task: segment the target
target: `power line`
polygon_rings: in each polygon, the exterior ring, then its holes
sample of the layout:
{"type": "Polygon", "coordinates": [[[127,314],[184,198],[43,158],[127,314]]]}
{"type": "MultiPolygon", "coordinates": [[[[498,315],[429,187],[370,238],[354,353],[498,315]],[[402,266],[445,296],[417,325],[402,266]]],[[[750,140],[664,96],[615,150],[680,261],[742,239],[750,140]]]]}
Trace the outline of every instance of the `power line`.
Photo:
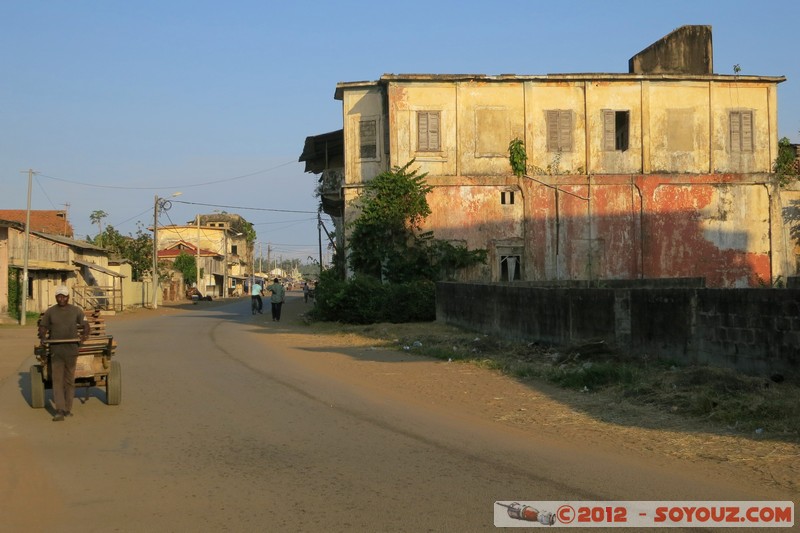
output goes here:
{"type": "Polygon", "coordinates": [[[56,181],[89,187],[110,189],[133,190],[163,190],[168,189],[173,190],[177,188],[192,188],[234,181],[265,173],[296,163],[296,161],[292,160],[273,167],[268,168],[237,176],[199,183],[186,185],[187,184],[155,187],[137,187],[127,186],[105,185],[82,182],[38,173],[39,176],[56,181]]]}
{"type": "Polygon", "coordinates": [[[208,207],[219,207],[228,209],[260,211],[279,212],[294,213],[313,214],[317,215],[317,211],[290,210],[282,209],[260,208],[253,207],[224,205],[182,201],[172,200],[173,203],[177,203],[189,205],[196,205],[208,207]]]}
{"type": "Polygon", "coordinates": [[[143,215],[152,211],[152,208],[149,207],[143,211],[142,212],[127,219],[121,222],[120,222],[116,225],[114,225],[115,228],[132,220],[143,215]]]}
{"type": "MultiPolygon", "coordinates": [[[[57,209],[55,205],[47,193],[44,187],[41,182],[37,179],[35,179],[35,181],[37,185],[47,200],[53,208],[54,210],[57,209]]],[[[39,174],[34,174],[34,179],[37,175],[39,174]]]]}
{"type": "Polygon", "coordinates": [[[311,221],[315,221],[318,219],[315,217],[308,218],[289,220],[285,220],[269,222],[252,222],[252,226],[259,226],[281,224],[291,224],[311,221]]]}

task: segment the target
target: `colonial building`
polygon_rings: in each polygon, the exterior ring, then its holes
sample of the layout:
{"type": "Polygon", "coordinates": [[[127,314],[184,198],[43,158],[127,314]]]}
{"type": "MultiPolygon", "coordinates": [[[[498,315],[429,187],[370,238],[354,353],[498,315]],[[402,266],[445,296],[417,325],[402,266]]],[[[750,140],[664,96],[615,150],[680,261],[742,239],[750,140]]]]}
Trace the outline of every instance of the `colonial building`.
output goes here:
{"type": "MultiPolygon", "coordinates": [[[[202,293],[218,297],[244,294],[244,284],[248,275],[248,265],[252,264],[252,254],[245,233],[236,229],[245,224],[244,219],[238,215],[220,214],[216,215],[197,215],[194,222],[183,225],[159,226],[157,236],[157,247],[159,260],[173,261],[181,252],[197,258],[200,271],[198,290],[202,293]],[[227,286],[227,291],[222,290],[227,286]]],[[[193,284],[197,280],[185,280],[188,284],[193,284]]]]}
{"type": "Polygon", "coordinates": [[[795,261],[782,211],[781,192],[771,171],[777,154],[777,87],[785,77],[714,73],[710,26],[686,26],[676,30],[630,59],[628,73],[497,75],[385,74],[378,81],[338,83],[334,96],[343,106],[343,130],[307,138],[301,159],[309,172],[319,173],[323,209],[335,219],[340,246],[346,250],[347,236],[343,225],[357,215],[351,203],[366,182],[381,172],[412,162],[433,188],[428,198],[432,211],[424,226],[438,237],[489,251],[489,263],[462,274],[477,281],[543,281],[703,277],[708,287],[755,287],[795,272],[795,261]],[[525,152],[527,167],[516,175],[509,162],[509,145],[515,141],[525,152]]]}

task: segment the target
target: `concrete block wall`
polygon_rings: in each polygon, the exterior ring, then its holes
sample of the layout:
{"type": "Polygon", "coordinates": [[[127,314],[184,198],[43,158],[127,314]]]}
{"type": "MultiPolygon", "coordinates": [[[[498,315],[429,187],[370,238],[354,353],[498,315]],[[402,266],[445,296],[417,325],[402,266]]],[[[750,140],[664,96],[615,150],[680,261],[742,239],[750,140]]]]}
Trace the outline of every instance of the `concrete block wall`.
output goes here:
{"type": "Polygon", "coordinates": [[[559,288],[524,286],[516,284],[485,284],[442,282],[437,284],[437,320],[476,331],[493,334],[511,340],[535,341],[555,345],[567,345],[602,339],[630,358],[647,356],[687,364],[705,364],[735,369],[750,374],[767,376],[779,374],[800,379],[800,289],[708,289],[684,286],[671,288],[639,288],[645,284],[637,283],[631,288],[616,284],[614,288],[559,288]]]}

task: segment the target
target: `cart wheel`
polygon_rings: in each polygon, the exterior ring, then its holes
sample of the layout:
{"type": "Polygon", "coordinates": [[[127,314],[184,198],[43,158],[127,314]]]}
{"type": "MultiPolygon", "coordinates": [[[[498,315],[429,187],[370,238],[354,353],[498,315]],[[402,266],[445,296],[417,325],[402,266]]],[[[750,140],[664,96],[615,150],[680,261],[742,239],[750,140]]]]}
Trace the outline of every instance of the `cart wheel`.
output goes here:
{"type": "Polygon", "coordinates": [[[38,365],[31,365],[30,370],[31,408],[43,408],[45,404],[45,385],[42,373],[42,367],[38,365]]]}
{"type": "Polygon", "coordinates": [[[122,383],[121,370],[121,365],[116,361],[111,361],[109,373],[106,378],[107,405],[118,405],[121,401],[121,387],[122,383]]]}

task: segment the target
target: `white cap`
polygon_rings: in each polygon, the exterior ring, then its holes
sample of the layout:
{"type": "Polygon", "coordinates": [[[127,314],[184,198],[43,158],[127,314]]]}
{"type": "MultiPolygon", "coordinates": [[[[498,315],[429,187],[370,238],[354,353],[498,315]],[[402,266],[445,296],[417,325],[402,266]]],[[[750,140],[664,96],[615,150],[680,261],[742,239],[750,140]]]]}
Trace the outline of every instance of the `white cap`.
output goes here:
{"type": "Polygon", "coordinates": [[[62,295],[69,296],[69,290],[65,285],[61,285],[56,288],[55,293],[57,295],[62,295]]]}

